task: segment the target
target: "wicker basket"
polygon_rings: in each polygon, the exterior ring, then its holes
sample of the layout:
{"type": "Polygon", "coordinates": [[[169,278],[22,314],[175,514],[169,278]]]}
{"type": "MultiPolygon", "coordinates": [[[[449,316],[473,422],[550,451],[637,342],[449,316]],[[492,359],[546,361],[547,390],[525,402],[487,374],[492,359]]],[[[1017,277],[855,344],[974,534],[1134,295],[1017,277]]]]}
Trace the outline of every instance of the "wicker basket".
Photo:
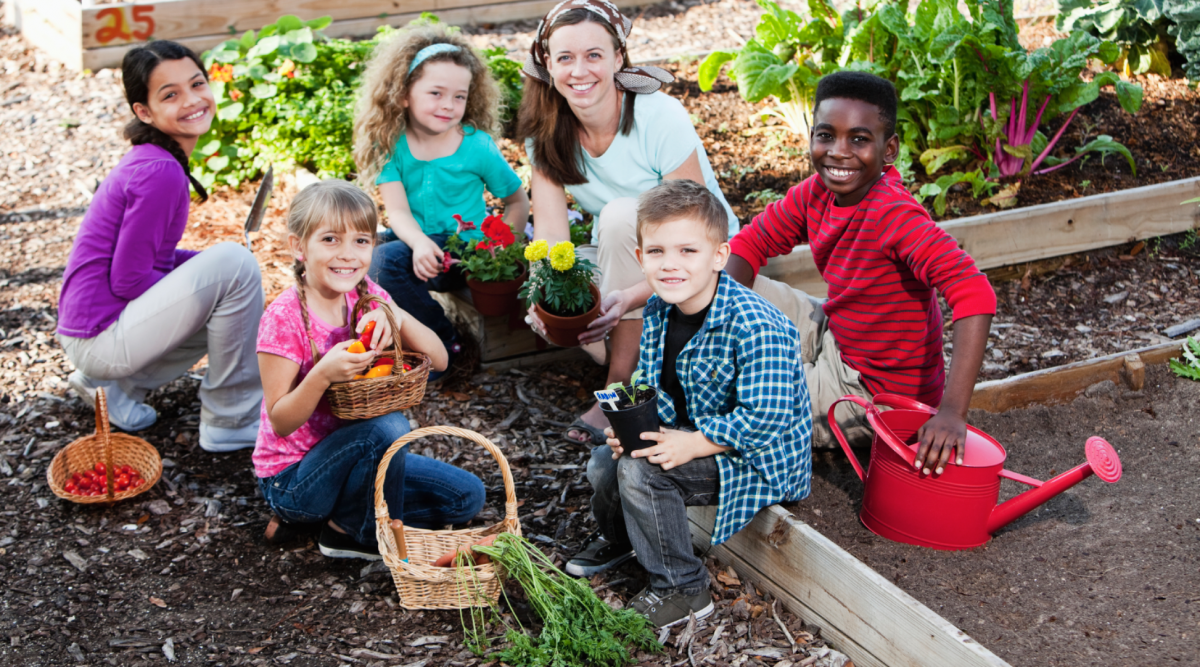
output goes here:
{"type": "MultiPolygon", "coordinates": [[[[390,376],[357,380],[331,384],[326,394],[333,415],[344,420],[369,419],[410,407],[422,401],[432,363],[428,355],[412,352],[403,352],[399,329],[391,310],[383,300],[370,294],[358,300],[351,321],[351,329],[355,330],[360,311],[373,303],[379,303],[391,329],[394,343],[394,354],[387,356],[399,357],[390,376]],[[409,363],[411,371],[403,371],[403,363],[409,363]]],[[[313,345],[314,362],[318,360],[315,345],[313,345]]]]}
{"type": "Polygon", "coordinates": [[[498,600],[503,584],[502,573],[498,572],[493,562],[471,567],[434,567],[430,564],[443,554],[471,544],[485,536],[502,533],[521,535],[514,484],[508,462],[498,447],[477,432],[453,427],[438,426],[418,429],[399,439],[390,446],[379,464],[375,485],[376,532],[383,561],[390,570],[398,592],[400,606],[409,609],[459,609],[475,606],[485,606],[498,600]],[[404,534],[408,561],[401,560],[383,494],[384,478],[391,459],[397,451],[414,440],[430,435],[450,435],[474,441],[488,451],[499,465],[503,478],[506,496],[504,520],[488,527],[459,530],[427,530],[405,527],[404,534]]]}
{"type": "Polygon", "coordinates": [[[96,433],[79,438],[67,445],[55,456],[47,470],[47,484],[57,497],[81,504],[111,503],[134,497],[151,488],[160,479],[162,471],[161,459],[156,449],[147,441],[127,434],[110,432],[106,400],[103,389],[97,389],[95,401],[96,409],[96,433]],[[64,486],[73,473],[93,468],[97,462],[105,462],[107,495],[87,496],[72,494],[65,491],[64,486]],[[114,491],[113,469],[126,464],[136,469],[145,481],[141,486],[118,493],[114,491]]]}

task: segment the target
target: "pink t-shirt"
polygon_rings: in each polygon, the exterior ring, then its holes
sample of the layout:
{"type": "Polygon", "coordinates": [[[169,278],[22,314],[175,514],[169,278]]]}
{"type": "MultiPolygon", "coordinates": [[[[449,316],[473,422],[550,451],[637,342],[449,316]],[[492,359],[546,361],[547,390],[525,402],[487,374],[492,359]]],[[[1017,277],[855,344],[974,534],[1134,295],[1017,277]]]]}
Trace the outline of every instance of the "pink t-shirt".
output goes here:
{"type": "MultiPolygon", "coordinates": [[[[321,440],[339,428],[342,422],[333,415],[326,399],[322,398],[310,418],[293,433],[285,437],[278,435],[270,424],[265,399],[260,410],[262,424],[252,459],[257,477],[272,477],[303,458],[306,453],[321,440]]],[[[278,355],[300,365],[297,384],[304,379],[314,366],[309,340],[305,333],[296,287],[291,287],[275,299],[262,315],[257,341],[257,352],[278,355]]],[[[334,327],[317,317],[310,308],[309,313],[312,338],[321,354],[326,354],[334,345],[352,338],[351,326],[334,327]]],[[[369,293],[391,302],[385,290],[367,279],[369,293]]],[[[346,295],[348,312],[352,311],[358,299],[357,293],[352,291],[346,295]]]]}

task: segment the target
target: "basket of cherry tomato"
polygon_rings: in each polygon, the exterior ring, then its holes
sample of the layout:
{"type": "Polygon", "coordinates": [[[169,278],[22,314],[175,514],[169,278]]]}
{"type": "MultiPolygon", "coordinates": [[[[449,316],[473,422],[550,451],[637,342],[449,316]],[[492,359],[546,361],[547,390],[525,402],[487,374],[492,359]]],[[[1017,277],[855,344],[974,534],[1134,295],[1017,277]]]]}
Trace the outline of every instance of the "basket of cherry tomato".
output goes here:
{"type": "Polygon", "coordinates": [[[103,389],[97,389],[96,402],[96,433],[74,440],[56,455],[47,470],[47,483],[53,493],[61,498],[79,503],[111,503],[133,497],[151,488],[160,478],[162,470],[161,459],[156,449],[147,441],[127,434],[110,432],[109,427],[106,400],[103,389]]]}
{"type": "MultiPolygon", "coordinates": [[[[326,392],[333,416],[347,420],[368,419],[411,407],[422,401],[432,363],[428,355],[403,351],[399,329],[390,309],[384,301],[370,294],[359,299],[355,307],[351,326],[355,329],[357,320],[370,305],[378,304],[389,324],[393,340],[393,350],[386,356],[379,357],[372,368],[347,382],[333,383],[326,392]]],[[[360,337],[347,348],[349,352],[360,353],[368,351],[376,324],[372,321],[367,323],[360,337]]]]}

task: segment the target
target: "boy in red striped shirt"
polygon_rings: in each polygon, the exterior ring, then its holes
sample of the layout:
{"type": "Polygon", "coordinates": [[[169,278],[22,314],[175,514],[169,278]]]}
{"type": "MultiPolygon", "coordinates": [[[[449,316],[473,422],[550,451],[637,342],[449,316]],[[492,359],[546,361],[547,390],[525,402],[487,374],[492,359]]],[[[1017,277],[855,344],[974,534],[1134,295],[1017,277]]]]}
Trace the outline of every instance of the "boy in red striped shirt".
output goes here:
{"type": "MultiPolygon", "coordinates": [[[[892,83],[864,72],[842,71],[820,79],[815,98],[810,144],[815,174],[790,190],[784,199],[771,204],[731,241],[732,255],[725,270],[778,307],[799,327],[814,419],[813,447],[833,446],[825,417],[831,404],[846,393],[868,398],[883,391],[907,396],[939,408],[939,413],[921,429],[917,467],[940,474],[953,449],[960,464],[966,431],[966,414],[984,351],[997,298],[986,277],[903,186],[893,163],[900,148],[895,129],[897,101],[892,83]],[[820,301],[757,273],[770,257],[791,253],[795,245],[810,244],[814,261],[828,287],[828,300],[820,301]],[[941,291],[954,313],[953,351],[947,380],[942,353],[942,318],[935,291],[941,291]]],[[[853,435],[865,435],[861,413],[843,416],[839,410],[838,425],[853,435]]]]}

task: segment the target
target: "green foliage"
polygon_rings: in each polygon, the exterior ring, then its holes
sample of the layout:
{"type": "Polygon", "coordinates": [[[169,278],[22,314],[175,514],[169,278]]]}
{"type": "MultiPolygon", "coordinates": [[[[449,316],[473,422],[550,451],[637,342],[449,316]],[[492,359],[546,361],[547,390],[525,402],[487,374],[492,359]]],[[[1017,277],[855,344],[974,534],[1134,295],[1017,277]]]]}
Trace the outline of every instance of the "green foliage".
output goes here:
{"type": "Polygon", "coordinates": [[[1183,361],[1172,359],[1169,362],[1170,368],[1177,376],[1200,381],[1200,341],[1190,335],[1183,344],[1183,361]]]}
{"type": "Polygon", "coordinates": [[[749,102],[756,103],[769,97],[775,99],[776,107],[765,114],[780,118],[788,129],[803,136],[809,134],[811,102],[819,77],[839,69],[837,62],[844,39],[842,21],[833,7],[824,0],[808,0],[807,12],[803,15],[781,8],[771,0],[756,0],[765,11],[756,27],[756,35],[738,51],[714,51],[699,65],[698,82],[702,90],[709,91],[726,64],[732,63],[730,77],[737,81],[741,96],[749,102]]]}
{"type": "Polygon", "coordinates": [[[750,192],[744,198],[749,201],[756,201],[764,206],[784,199],[785,195],[779,193],[772,189],[767,189],[750,192]]]}
{"type": "Polygon", "coordinates": [[[596,304],[591,289],[595,265],[588,260],[578,256],[573,243],[565,241],[559,243],[547,252],[546,241],[540,240],[527,245],[525,258],[529,260],[529,276],[518,295],[530,306],[536,304],[552,314],[565,317],[584,314],[596,304]],[[535,255],[540,247],[541,259],[532,259],[535,255]]]}
{"type": "Polygon", "coordinates": [[[650,388],[647,384],[643,383],[639,384],[638,382],[643,373],[640,369],[634,372],[631,376],[628,385],[619,381],[609,384],[606,388],[611,391],[620,391],[624,392],[632,405],[636,405],[636,395],[639,390],[644,391],[650,388]]]}
{"type": "MultiPolygon", "coordinates": [[[[477,237],[463,238],[462,233],[468,229],[474,229],[474,222],[463,222],[456,214],[455,218],[460,220],[460,231],[449,238],[446,243],[446,250],[459,258],[458,264],[471,279],[483,282],[503,282],[517,279],[525,270],[524,250],[525,244],[517,240],[516,234],[509,229],[500,216],[487,216],[481,226],[485,238],[481,240],[477,237]]],[[[519,238],[524,239],[523,232],[519,238]]]]}
{"type": "Polygon", "coordinates": [[[493,46],[483,50],[481,54],[501,89],[504,106],[501,111],[501,122],[507,126],[514,120],[522,98],[523,89],[522,64],[508,57],[506,48],[498,46],[493,46]]]}
{"type": "Polygon", "coordinates": [[[1171,73],[1168,52],[1172,45],[1186,60],[1185,73],[1192,80],[1200,79],[1200,0],[1109,0],[1105,2],[1090,0],[1062,0],[1056,24],[1059,30],[1070,31],[1081,30],[1119,45],[1123,50],[1119,61],[1126,73],[1138,74],[1153,72],[1169,77],[1171,73]]]}
{"type": "Polygon", "coordinates": [[[353,42],[326,38],[318,31],[332,22],[329,17],[304,22],[295,16],[282,16],[277,22],[225,42],[204,54],[204,63],[214,75],[212,86],[218,102],[218,115],[208,133],[201,138],[192,159],[194,170],[206,187],[219,182],[233,186],[256,175],[270,162],[292,162],[314,169],[320,176],[341,177],[355,170],[351,155],[354,97],[362,62],[372,54],[376,41],[353,42]]]}
{"type": "MultiPolygon", "coordinates": [[[[330,39],[319,31],[331,23],[330,16],[305,22],[291,15],[281,17],[277,22],[218,45],[203,55],[219,110],[208,133],[201,137],[192,158],[192,170],[207,188],[217,183],[233,186],[257,176],[269,163],[297,164],[308,168],[324,178],[343,178],[357,170],[352,157],[354,116],[357,91],[366,62],[380,42],[396,32],[385,25],[372,40],[330,39]]],[[[520,99],[519,65],[490,49],[484,53],[490,68],[500,81],[509,107],[515,109],[520,99]]],[[[408,26],[438,23],[437,17],[426,12],[408,26]]]]}
{"type": "MultiPolygon", "coordinates": [[[[557,568],[545,555],[526,539],[510,533],[504,533],[497,537],[493,546],[475,546],[473,550],[486,554],[513,580],[521,586],[529,604],[543,624],[540,634],[534,637],[522,627],[512,628],[494,605],[490,607],[493,620],[499,619],[505,626],[505,648],[487,657],[512,667],[572,667],[578,665],[601,667],[619,667],[636,663],[630,648],[657,652],[663,650],[648,619],[631,609],[614,610],[598,597],[585,579],[570,577],[557,568]]],[[[482,611],[473,611],[471,627],[464,627],[468,647],[481,657],[486,656],[490,646],[482,611]]]]}
{"type": "Polygon", "coordinates": [[[976,170],[969,172],[958,172],[940,177],[933,183],[927,183],[920,188],[919,193],[922,198],[934,197],[934,209],[938,216],[945,215],[946,205],[946,197],[952,187],[960,183],[966,183],[971,185],[973,197],[977,199],[997,187],[996,183],[988,181],[980,171],[976,170]]]}

